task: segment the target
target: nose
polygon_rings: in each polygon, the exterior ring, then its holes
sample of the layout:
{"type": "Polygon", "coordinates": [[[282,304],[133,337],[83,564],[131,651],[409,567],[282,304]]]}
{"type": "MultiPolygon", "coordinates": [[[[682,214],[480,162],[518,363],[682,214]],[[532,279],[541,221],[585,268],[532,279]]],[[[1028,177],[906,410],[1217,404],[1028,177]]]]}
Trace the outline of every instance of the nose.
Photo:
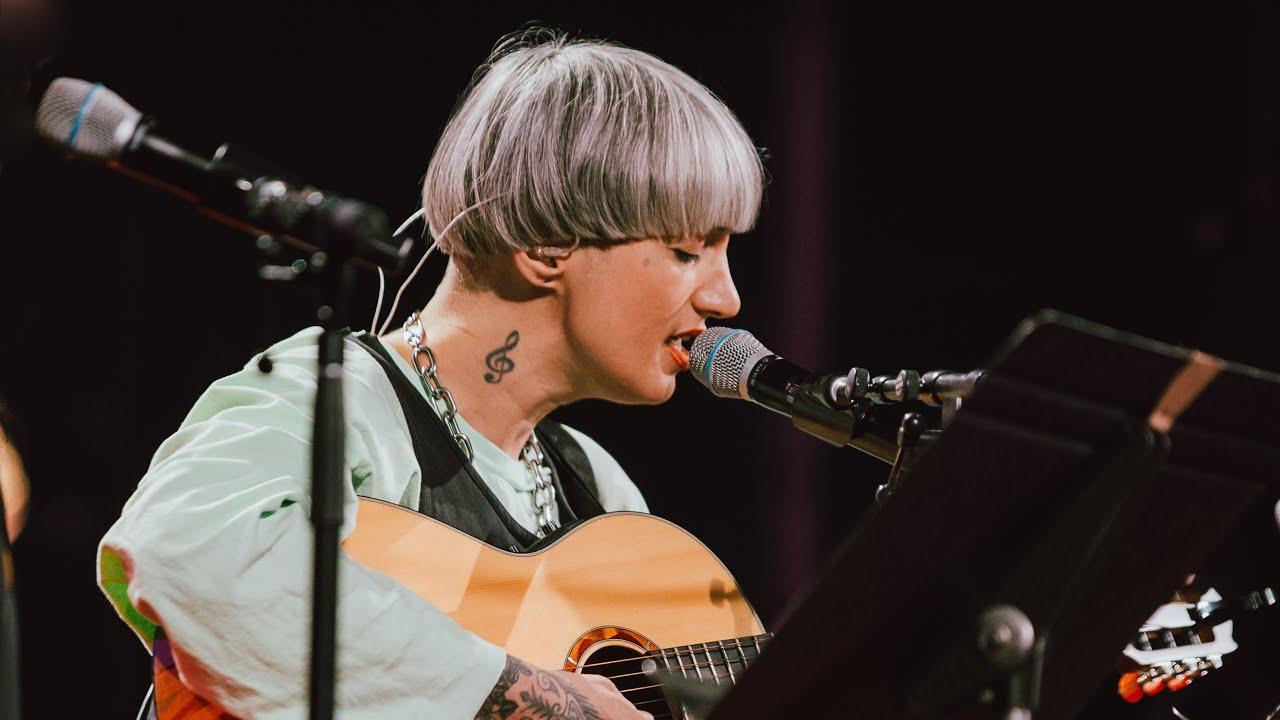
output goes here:
{"type": "Polygon", "coordinates": [[[708,273],[693,296],[693,307],[701,316],[725,319],[737,315],[741,307],[741,300],[731,275],[727,253],[718,253],[717,261],[708,269],[708,273]]]}

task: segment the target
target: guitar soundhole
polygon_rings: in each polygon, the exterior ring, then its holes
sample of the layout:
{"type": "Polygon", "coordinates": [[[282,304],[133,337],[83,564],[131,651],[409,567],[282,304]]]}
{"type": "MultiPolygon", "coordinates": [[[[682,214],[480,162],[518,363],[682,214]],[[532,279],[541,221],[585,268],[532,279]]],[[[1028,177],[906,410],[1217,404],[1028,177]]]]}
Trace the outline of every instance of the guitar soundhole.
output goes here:
{"type": "Polygon", "coordinates": [[[609,677],[623,694],[641,710],[663,718],[670,710],[665,697],[658,686],[644,675],[641,665],[647,656],[633,646],[610,644],[592,649],[582,662],[581,669],[583,673],[597,674],[609,677]]]}

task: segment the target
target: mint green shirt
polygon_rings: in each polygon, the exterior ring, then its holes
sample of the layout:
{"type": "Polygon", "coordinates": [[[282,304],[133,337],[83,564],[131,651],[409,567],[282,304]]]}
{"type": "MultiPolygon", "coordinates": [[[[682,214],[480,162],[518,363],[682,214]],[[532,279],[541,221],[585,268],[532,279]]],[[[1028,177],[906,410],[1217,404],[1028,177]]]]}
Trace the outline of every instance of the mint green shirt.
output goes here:
{"type": "MultiPolygon", "coordinates": [[[[305,718],[310,608],[312,534],[309,519],[309,472],[318,328],[308,328],[268,349],[273,372],[261,374],[254,357],[242,370],[215,382],[198,400],[177,431],[157,451],[145,476],[99,547],[99,584],[120,615],[149,648],[158,624],[170,640],[185,683],[241,718],[305,718]]],[[[428,603],[390,578],[344,557],[340,561],[338,706],[344,719],[420,718],[468,720],[474,716],[503,668],[506,652],[465,630],[428,603]]],[[[344,377],[348,482],[344,488],[344,538],[354,529],[358,494],[416,508],[423,471],[418,465],[400,403],[381,366],[362,348],[348,341],[344,377]]],[[[522,462],[509,457],[462,419],[460,427],[473,443],[476,470],[515,519],[531,531],[536,527],[532,498],[533,485],[522,462]]],[[[568,428],[586,451],[606,510],[648,511],[642,496],[615,460],[588,436],[568,428]]],[[[415,371],[393,350],[399,369],[422,391],[415,371]]]]}

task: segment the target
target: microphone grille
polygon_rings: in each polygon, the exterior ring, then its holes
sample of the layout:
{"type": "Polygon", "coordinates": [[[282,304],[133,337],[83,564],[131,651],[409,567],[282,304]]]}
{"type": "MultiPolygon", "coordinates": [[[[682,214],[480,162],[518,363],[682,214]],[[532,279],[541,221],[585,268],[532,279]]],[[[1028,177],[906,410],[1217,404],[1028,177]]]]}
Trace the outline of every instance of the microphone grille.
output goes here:
{"type": "Polygon", "coordinates": [[[84,80],[64,77],[54,80],[42,98],[36,112],[36,128],[41,137],[51,144],[71,150],[74,154],[102,160],[118,157],[132,136],[142,114],[116,94],[98,83],[90,83],[84,80]]]}
{"type": "Polygon", "coordinates": [[[697,337],[690,348],[690,365],[693,376],[714,394],[721,397],[748,399],[745,375],[758,359],[772,353],[749,332],[745,330],[723,327],[711,327],[697,337]]]}

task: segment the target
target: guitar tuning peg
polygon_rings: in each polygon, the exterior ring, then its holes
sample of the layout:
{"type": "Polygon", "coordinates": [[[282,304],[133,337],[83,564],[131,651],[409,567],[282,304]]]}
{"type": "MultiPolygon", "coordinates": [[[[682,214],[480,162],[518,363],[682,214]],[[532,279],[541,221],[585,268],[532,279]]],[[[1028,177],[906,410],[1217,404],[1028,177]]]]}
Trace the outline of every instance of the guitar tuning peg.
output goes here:
{"type": "Polygon", "coordinates": [[[1172,692],[1177,692],[1183,689],[1193,681],[1194,677],[1192,673],[1183,673],[1175,676],[1168,681],[1168,689],[1172,692]]]}
{"type": "Polygon", "coordinates": [[[1132,703],[1137,703],[1145,696],[1140,683],[1141,672],[1128,672],[1121,675],[1118,682],[1117,691],[1120,696],[1125,702],[1132,703]]]}
{"type": "Polygon", "coordinates": [[[1141,684],[1141,688],[1143,693],[1148,696],[1156,695],[1166,689],[1169,676],[1164,673],[1159,673],[1141,684]]]}

